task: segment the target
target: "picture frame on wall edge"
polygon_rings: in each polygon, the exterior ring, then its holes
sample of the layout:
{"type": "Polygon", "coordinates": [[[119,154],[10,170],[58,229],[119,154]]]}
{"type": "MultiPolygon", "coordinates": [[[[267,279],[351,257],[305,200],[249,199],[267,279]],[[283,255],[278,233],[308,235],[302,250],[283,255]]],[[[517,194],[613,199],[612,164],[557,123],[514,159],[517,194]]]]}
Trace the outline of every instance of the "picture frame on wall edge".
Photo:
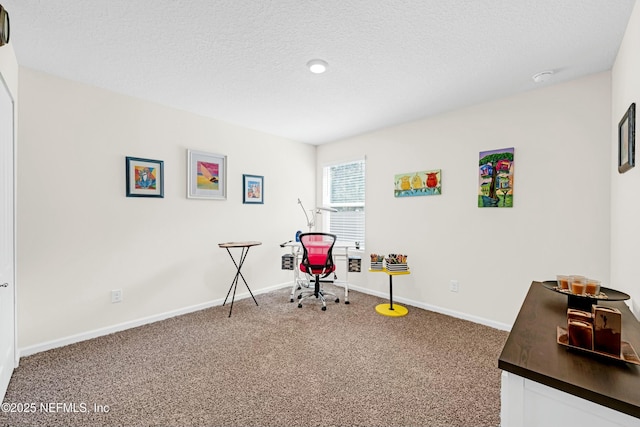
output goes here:
{"type": "Polygon", "coordinates": [[[126,197],[149,197],[164,198],[164,161],[127,156],[125,160],[126,174],[126,197]]]}
{"type": "Polygon", "coordinates": [[[632,103],[623,116],[618,125],[618,172],[622,173],[626,172],[635,166],[635,103],[632,103]]]}
{"type": "Polygon", "coordinates": [[[262,176],[246,174],[243,174],[243,204],[264,204],[264,177],[262,176]]]}
{"type": "Polygon", "coordinates": [[[187,198],[202,199],[226,200],[227,196],[227,156],[223,155],[192,150],[187,150],[188,164],[187,171],[187,198]]]}

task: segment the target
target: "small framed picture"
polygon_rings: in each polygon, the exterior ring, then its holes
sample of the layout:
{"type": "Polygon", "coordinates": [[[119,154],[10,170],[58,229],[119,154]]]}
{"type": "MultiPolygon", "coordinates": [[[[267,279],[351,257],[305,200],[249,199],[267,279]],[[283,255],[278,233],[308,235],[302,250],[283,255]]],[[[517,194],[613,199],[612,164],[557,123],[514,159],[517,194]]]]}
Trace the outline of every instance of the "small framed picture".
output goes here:
{"type": "Polygon", "coordinates": [[[619,173],[624,173],[635,166],[635,103],[632,103],[624,115],[619,123],[618,130],[618,169],[619,173]]]}
{"type": "Polygon", "coordinates": [[[264,204],[264,177],[262,176],[243,174],[243,204],[264,204]]]}
{"type": "Polygon", "coordinates": [[[202,199],[212,199],[225,200],[226,196],[227,178],[226,179],[227,167],[227,158],[225,155],[215,154],[192,150],[188,150],[188,175],[187,180],[188,184],[187,195],[188,198],[202,199]]]}
{"type": "Polygon", "coordinates": [[[126,157],[126,197],[155,197],[164,198],[164,180],[163,161],[133,157],[126,157]]]}

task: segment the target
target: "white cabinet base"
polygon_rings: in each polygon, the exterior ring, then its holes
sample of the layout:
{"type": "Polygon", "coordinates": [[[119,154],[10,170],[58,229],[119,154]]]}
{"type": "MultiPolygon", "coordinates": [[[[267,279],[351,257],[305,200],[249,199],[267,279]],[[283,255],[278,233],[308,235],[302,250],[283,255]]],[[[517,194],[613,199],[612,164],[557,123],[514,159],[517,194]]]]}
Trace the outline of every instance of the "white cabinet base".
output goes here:
{"type": "Polygon", "coordinates": [[[503,371],[501,381],[501,427],[546,427],[550,426],[613,427],[639,427],[640,419],[541,384],[524,378],[509,372],[503,371]]]}

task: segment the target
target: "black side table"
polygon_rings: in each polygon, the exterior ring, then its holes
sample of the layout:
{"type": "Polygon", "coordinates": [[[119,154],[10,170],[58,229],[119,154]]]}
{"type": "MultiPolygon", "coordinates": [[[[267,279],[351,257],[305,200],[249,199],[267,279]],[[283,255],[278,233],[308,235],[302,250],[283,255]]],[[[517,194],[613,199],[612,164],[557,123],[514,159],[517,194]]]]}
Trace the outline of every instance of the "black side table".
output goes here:
{"type": "Polygon", "coordinates": [[[250,247],[259,245],[263,242],[253,241],[247,241],[243,242],[235,242],[219,243],[219,248],[225,248],[229,254],[237,270],[234,278],[222,306],[226,304],[229,294],[233,288],[233,292],[229,316],[231,317],[236,290],[239,277],[241,277],[257,306],[258,304],[245,279],[241,272],[242,265],[243,265],[250,247]],[[239,262],[236,262],[229,248],[241,248],[241,252],[239,262]]]}

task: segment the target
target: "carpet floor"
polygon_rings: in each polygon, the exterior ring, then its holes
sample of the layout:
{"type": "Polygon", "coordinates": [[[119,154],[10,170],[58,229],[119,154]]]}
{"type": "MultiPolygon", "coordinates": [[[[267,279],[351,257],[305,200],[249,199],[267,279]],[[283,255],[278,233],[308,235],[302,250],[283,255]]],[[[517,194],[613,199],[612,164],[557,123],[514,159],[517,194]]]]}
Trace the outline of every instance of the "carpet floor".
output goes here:
{"type": "MultiPolygon", "coordinates": [[[[500,422],[500,371],[496,366],[507,332],[413,307],[405,317],[393,318],[378,315],[373,308],[386,300],[351,290],[349,304],[329,302],[324,313],[316,300],[308,300],[301,309],[289,301],[289,288],[256,296],[259,307],[250,298],[234,302],[232,318],[228,318],[229,306],[215,307],[22,358],[12,378],[0,414],[0,426],[436,426],[498,426],[500,422]]],[[[342,290],[326,284],[341,297],[342,290]]]]}

